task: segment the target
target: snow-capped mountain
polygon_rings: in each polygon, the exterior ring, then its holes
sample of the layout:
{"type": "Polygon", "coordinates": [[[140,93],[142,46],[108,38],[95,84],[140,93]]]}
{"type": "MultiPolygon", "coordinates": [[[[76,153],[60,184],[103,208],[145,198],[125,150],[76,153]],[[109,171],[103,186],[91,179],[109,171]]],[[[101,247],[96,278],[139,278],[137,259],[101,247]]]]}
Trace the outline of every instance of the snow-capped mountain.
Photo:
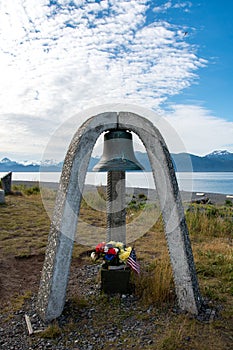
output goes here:
{"type": "Polygon", "coordinates": [[[32,165],[40,165],[40,161],[34,161],[26,160],[22,160],[24,161],[20,161],[17,163],[25,166],[32,165]]]}
{"type": "Polygon", "coordinates": [[[0,161],[0,172],[32,172],[47,171],[45,172],[61,171],[62,166],[63,162],[58,162],[54,160],[36,161],[28,161],[26,160],[17,162],[5,157],[1,160],[0,161]]]}
{"type": "Polygon", "coordinates": [[[205,157],[211,159],[220,159],[229,160],[233,160],[233,153],[228,152],[230,151],[224,150],[216,150],[205,156],[205,157]]]}
{"type": "MultiPolygon", "coordinates": [[[[225,150],[217,150],[207,155],[202,157],[186,153],[175,154],[171,154],[174,165],[176,171],[183,172],[190,171],[190,161],[187,167],[187,159],[191,160],[192,164],[192,168],[194,172],[233,172],[233,154],[225,150]]],[[[13,161],[5,157],[0,162],[0,172],[60,172],[62,169],[63,162],[59,162],[55,160],[45,160],[36,162],[28,161],[19,162],[13,161]]],[[[146,153],[139,152],[135,152],[135,155],[138,160],[143,166],[146,171],[151,171],[150,164],[148,157],[146,153]]],[[[93,166],[94,166],[99,162],[99,157],[92,157],[89,164],[88,171],[92,171],[93,166]]]]}
{"type": "Polygon", "coordinates": [[[11,160],[10,159],[5,157],[6,158],[3,158],[0,162],[0,163],[4,164],[5,162],[5,164],[11,162],[11,160]]]}

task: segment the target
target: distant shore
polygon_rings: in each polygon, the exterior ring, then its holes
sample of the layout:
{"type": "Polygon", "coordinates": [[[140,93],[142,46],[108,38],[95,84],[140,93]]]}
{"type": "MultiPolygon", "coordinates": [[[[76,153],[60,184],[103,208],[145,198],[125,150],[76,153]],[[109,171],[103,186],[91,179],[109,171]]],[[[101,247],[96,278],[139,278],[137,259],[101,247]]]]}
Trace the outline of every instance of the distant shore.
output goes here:
{"type": "MultiPolygon", "coordinates": [[[[186,202],[204,201],[209,199],[209,203],[220,205],[221,205],[225,204],[226,200],[230,200],[233,204],[233,196],[230,196],[226,194],[212,193],[207,192],[203,193],[193,192],[192,193],[185,191],[180,191],[181,195],[183,201],[186,202]]],[[[133,189],[134,193],[138,194],[139,193],[143,193],[146,195],[150,194],[149,198],[150,197],[153,196],[152,197],[156,198],[157,194],[155,189],[152,189],[142,188],[137,187],[133,189]]],[[[13,180],[11,185],[26,185],[24,186],[30,187],[34,186],[39,183],[35,181],[13,180]]],[[[55,190],[58,188],[59,184],[54,182],[40,182],[40,186],[48,188],[55,190]]],[[[86,184],[85,185],[85,191],[92,191],[97,186],[86,184]]],[[[131,193],[133,188],[129,188],[129,192],[131,193]]],[[[127,193],[127,188],[126,191],[127,193]]]]}

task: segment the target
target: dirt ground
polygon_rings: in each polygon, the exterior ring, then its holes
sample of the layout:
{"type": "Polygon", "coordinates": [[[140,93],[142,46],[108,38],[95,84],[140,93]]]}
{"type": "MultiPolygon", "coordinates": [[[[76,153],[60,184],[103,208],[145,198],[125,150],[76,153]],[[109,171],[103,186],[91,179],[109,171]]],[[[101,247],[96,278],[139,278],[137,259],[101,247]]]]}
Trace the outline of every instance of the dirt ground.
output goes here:
{"type": "MultiPolygon", "coordinates": [[[[15,296],[22,295],[29,291],[34,294],[37,294],[39,288],[41,273],[43,267],[44,259],[44,254],[38,255],[33,255],[27,258],[23,257],[19,258],[14,256],[5,256],[0,259],[0,309],[3,308],[9,304],[15,296]]],[[[78,269],[84,265],[85,261],[81,258],[73,258],[70,270],[70,274],[68,286],[68,290],[72,295],[73,289],[77,290],[77,279],[78,269]]]]}
{"type": "Polygon", "coordinates": [[[31,256],[28,258],[17,258],[13,256],[1,258],[0,263],[0,294],[1,306],[4,306],[14,296],[18,294],[22,294],[30,290],[35,293],[38,288],[40,279],[41,271],[43,264],[44,259],[44,255],[39,255],[37,256],[31,256]]]}

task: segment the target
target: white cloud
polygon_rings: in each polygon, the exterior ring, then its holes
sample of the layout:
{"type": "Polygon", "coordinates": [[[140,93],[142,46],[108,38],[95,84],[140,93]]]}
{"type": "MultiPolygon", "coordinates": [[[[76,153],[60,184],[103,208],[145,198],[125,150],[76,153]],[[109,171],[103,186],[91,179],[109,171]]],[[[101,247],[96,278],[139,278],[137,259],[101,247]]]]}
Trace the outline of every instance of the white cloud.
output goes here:
{"type": "Polygon", "coordinates": [[[43,118],[23,114],[19,115],[10,114],[1,115],[0,142],[0,158],[6,156],[12,159],[16,159],[20,160],[24,159],[32,160],[37,159],[41,159],[42,155],[42,151],[44,147],[48,142],[51,136],[56,125],[56,121],[50,121],[43,118]]]}
{"type": "MultiPolygon", "coordinates": [[[[147,0],[103,0],[98,3],[93,1],[81,0],[70,1],[64,0],[50,2],[46,0],[15,0],[14,4],[10,2],[1,2],[0,21],[0,59],[1,81],[0,102],[0,124],[6,123],[6,115],[14,120],[15,128],[11,128],[12,137],[19,138],[21,131],[21,119],[25,124],[27,129],[33,134],[33,128],[37,129],[36,118],[49,122],[49,128],[45,122],[45,133],[63,122],[69,117],[84,109],[100,104],[125,101],[149,108],[160,109],[161,105],[170,96],[178,94],[193,83],[197,78],[197,70],[208,62],[197,56],[195,47],[185,42],[180,28],[166,22],[157,22],[146,24],[147,0]],[[30,116],[31,120],[21,117],[25,115],[30,116]]],[[[6,137],[0,140],[0,150],[13,151],[13,146],[7,142],[6,137]]],[[[41,148],[45,147],[45,138],[35,132],[34,139],[41,148]]],[[[16,151],[23,153],[27,147],[26,143],[28,139],[24,138],[25,146],[20,145],[16,151]]],[[[165,7],[174,6],[173,2],[168,1],[165,7]]],[[[190,6],[185,1],[181,7],[190,6]]]]}
{"type": "MultiPolygon", "coordinates": [[[[201,107],[192,105],[175,105],[171,107],[171,112],[167,114],[165,118],[177,132],[184,144],[187,152],[197,155],[205,155],[215,150],[221,149],[222,150],[226,149],[229,151],[233,152],[232,136],[233,134],[233,122],[230,122],[212,115],[211,111],[209,111],[201,107]]],[[[170,147],[173,152],[179,152],[179,150],[173,148],[172,140],[167,140],[170,147]]]]}
{"type": "Polygon", "coordinates": [[[164,12],[165,12],[170,9],[181,9],[185,11],[185,12],[189,11],[189,8],[192,7],[192,3],[188,1],[182,2],[177,3],[177,2],[172,1],[168,1],[158,6],[154,7],[153,10],[153,11],[157,13],[164,12]]]}
{"type": "MultiPolygon", "coordinates": [[[[65,11],[65,2],[60,0],[59,5],[49,7],[43,6],[38,7],[38,2],[33,6],[28,5],[35,1],[25,2],[26,6],[22,9],[19,2],[15,9],[20,18],[15,22],[16,14],[9,15],[12,21],[8,28],[2,47],[5,47],[3,58],[8,54],[11,64],[7,63],[3,70],[5,74],[3,81],[6,85],[7,91],[20,100],[14,107],[15,111],[9,105],[9,98],[3,101],[2,109],[6,112],[18,112],[20,108],[27,107],[30,114],[37,110],[33,93],[39,90],[41,102],[47,113],[55,107],[55,103],[62,99],[66,100],[68,86],[74,91],[77,86],[78,93],[77,97],[82,101],[83,96],[80,91],[80,87],[89,88],[89,96],[92,98],[98,94],[101,99],[103,94],[117,98],[125,97],[130,86],[128,95],[138,99],[138,91],[142,100],[144,91],[153,89],[161,97],[166,97],[166,94],[177,93],[184,87],[181,81],[186,80],[185,84],[189,85],[194,77],[193,72],[202,64],[186,43],[182,42],[174,29],[166,23],[155,23],[146,27],[141,26],[145,19],[146,1],[112,1],[112,6],[108,5],[109,14],[98,17],[100,5],[82,1],[82,6],[65,11]],[[118,89],[111,90],[112,82],[116,80],[118,89]],[[9,34],[18,33],[15,39],[9,41],[9,34]],[[75,28],[65,27],[72,20],[75,28]],[[165,80],[161,90],[160,86],[160,80],[165,80]],[[103,84],[96,84],[96,77],[98,82],[102,80],[103,84]],[[171,56],[169,63],[165,58],[171,56]],[[171,81],[173,86],[172,93],[170,87],[171,81]],[[170,69],[165,74],[164,68],[170,69]],[[98,86],[99,94],[95,93],[98,86]],[[74,78],[69,81],[71,74],[74,78]],[[46,97],[42,94],[46,90],[46,97]],[[51,17],[47,18],[49,12],[51,17]]],[[[150,105],[158,103],[151,100],[150,105]]],[[[11,8],[4,11],[10,12],[11,8]]]]}

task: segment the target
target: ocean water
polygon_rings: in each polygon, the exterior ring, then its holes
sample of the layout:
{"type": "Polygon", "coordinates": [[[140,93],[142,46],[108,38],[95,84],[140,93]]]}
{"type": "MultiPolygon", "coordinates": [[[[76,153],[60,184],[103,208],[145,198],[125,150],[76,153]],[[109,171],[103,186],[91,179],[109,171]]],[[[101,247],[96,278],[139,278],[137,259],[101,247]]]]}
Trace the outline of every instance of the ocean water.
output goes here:
{"type": "Polygon", "coordinates": [[[183,173],[177,173],[177,176],[180,189],[186,190],[187,187],[189,187],[189,176],[192,177],[192,184],[193,192],[200,192],[228,194],[233,194],[233,172],[198,172],[194,173],[183,173]]]}
{"type": "MultiPolygon", "coordinates": [[[[176,173],[179,189],[185,191],[230,194],[233,195],[233,172],[198,172],[194,173],[182,172],[176,173]]],[[[59,182],[60,177],[60,173],[56,172],[49,173],[25,172],[15,172],[11,175],[13,180],[35,181],[48,182],[59,182]]],[[[126,173],[126,186],[132,187],[155,188],[152,173],[148,172],[141,172],[135,173],[126,173]]],[[[86,179],[85,183],[96,185],[106,185],[107,178],[106,173],[96,173],[87,173],[86,179]]],[[[7,174],[5,173],[0,173],[0,178],[7,174]]]]}

